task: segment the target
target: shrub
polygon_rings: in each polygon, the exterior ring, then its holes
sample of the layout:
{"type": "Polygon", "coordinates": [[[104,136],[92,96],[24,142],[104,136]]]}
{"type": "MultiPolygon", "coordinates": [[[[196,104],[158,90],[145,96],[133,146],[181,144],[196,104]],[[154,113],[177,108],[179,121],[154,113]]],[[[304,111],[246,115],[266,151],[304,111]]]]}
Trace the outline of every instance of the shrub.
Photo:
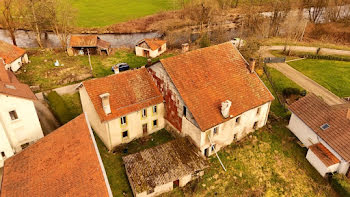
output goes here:
{"type": "Polygon", "coordinates": [[[300,90],[297,88],[293,88],[290,87],[283,89],[282,93],[284,97],[290,97],[292,95],[300,95],[300,90]]]}
{"type": "Polygon", "coordinates": [[[340,196],[350,196],[350,181],[345,175],[339,174],[337,174],[333,176],[331,180],[331,184],[334,189],[339,195],[340,196]]]}
{"type": "Polygon", "coordinates": [[[62,97],[55,91],[51,91],[46,97],[47,100],[50,107],[54,114],[61,124],[64,124],[68,122],[74,118],[74,116],[70,110],[68,108],[62,97]]]}
{"type": "Polygon", "coordinates": [[[200,48],[204,48],[210,46],[210,39],[207,33],[205,34],[201,37],[199,42],[200,46],[200,48]]]}
{"type": "Polygon", "coordinates": [[[317,59],[330,60],[343,61],[350,62],[350,56],[349,58],[347,57],[343,57],[328,55],[323,55],[307,54],[302,54],[298,56],[300,57],[310,59],[317,59]]]}

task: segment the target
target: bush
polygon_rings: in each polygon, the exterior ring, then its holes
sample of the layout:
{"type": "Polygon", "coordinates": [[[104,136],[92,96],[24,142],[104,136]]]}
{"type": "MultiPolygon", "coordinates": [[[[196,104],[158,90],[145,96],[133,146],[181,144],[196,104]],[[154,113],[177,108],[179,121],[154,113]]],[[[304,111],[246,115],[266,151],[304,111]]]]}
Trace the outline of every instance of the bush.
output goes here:
{"type": "Polygon", "coordinates": [[[74,118],[74,116],[68,108],[62,97],[55,91],[51,91],[46,97],[47,100],[50,107],[54,114],[61,124],[64,124],[68,122],[74,118]]]}
{"type": "Polygon", "coordinates": [[[200,47],[201,48],[209,47],[211,43],[210,40],[210,39],[207,33],[205,34],[200,38],[200,43],[199,41],[200,47]]]}
{"type": "Polygon", "coordinates": [[[310,59],[317,59],[330,60],[343,61],[350,62],[350,56],[349,58],[345,57],[334,56],[330,55],[323,55],[307,54],[303,54],[298,56],[301,56],[299,57],[310,59]]]}
{"type": "Polygon", "coordinates": [[[331,180],[331,184],[333,188],[339,195],[340,196],[350,196],[350,181],[345,175],[339,174],[337,174],[333,176],[331,180]]]}
{"type": "Polygon", "coordinates": [[[292,95],[300,95],[300,90],[297,88],[293,88],[290,87],[283,89],[282,93],[284,97],[290,97],[292,95]]]}

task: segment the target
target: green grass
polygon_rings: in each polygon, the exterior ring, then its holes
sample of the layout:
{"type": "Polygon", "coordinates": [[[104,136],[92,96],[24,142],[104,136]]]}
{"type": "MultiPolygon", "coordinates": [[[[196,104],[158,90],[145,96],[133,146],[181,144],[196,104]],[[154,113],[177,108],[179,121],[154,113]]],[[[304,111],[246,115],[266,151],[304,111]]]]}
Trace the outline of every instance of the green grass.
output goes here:
{"type": "Polygon", "coordinates": [[[287,63],[291,66],[304,74],[329,90],[338,96],[343,97],[350,96],[350,66],[350,62],[336,61],[326,60],[306,59],[308,60],[303,60],[287,63]]]}
{"type": "Polygon", "coordinates": [[[103,162],[113,195],[114,196],[123,196],[123,195],[132,197],[132,191],[129,185],[122,159],[123,156],[133,153],[165,143],[174,139],[165,129],[163,129],[145,138],[135,140],[126,145],[119,147],[115,153],[109,152],[97,135],[95,135],[96,140],[99,151],[103,162]],[[128,154],[123,153],[123,148],[128,148],[128,154]]]}
{"type": "Polygon", "coordinates": [[[114,24],[149,15],[168,10],[177,9],[180,7],[174,0],[138,0],[136,1],[124,0],[75,0],[72,2],[72,6],[77,9],[77,25],[81,27],[100,27],[114,24]]]}
{"type": "Polygon", "coordinates": [[[73,116],[73,117],[77,117],[79,115],[83,112],[80,100],[80,96],[78,92],[77,92],[73,94],[67,94],[61,95],[61,96],[67,107],[67,108],[73,116]]]}
{"type": "MultiPolygon", "coordinates": [[[[133,50],[125,49],[118,49],[114,54],[107,56],[92,55],[91,59],[93,70],[91,74],[88,56],[75,56],[69,57],[66,53],[58,51],[57,52],[49,50],[31,49],[29,52],[30,63],[25,65],[21,70],[16,73],[17,78],[22,82],[31,86],[40,86],[40,91],[50,90],[56,88],[80,82],[80,81],[88,79],[92,77],[103,77],[112,74],[111,67],[118,63],[125,62],[129,64],[131,68],[135,68],[143,66],[147,64],[147,58],[143,57],[139,57],[134,54],[133,50]],[[54,63],[57,60],[65,66],[54,67],[54,63]]],[[[164,58],[175,55],[170,52],[166,52],[159,57],[151,59],[153,63],[161,58],[164,58]]]]}
{"type": "Polygon", "coordinates": [[[282,53],[282,51],[279,51],[273,50],[269,52],[276,57],[286,57],[286,61],[298,59],[299,59],[301,58],[296,55],[288,56],[287,56],[282,53]]]}

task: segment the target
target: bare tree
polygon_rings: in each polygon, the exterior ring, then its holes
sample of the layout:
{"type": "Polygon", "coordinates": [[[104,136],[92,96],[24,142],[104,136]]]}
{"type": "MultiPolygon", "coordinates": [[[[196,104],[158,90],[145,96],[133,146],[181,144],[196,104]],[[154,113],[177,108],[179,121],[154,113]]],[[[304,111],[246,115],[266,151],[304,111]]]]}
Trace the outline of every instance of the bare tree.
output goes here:
{"type": "MultiPolygon", "coordinates": [[[[9,33],[11,38],[14,45],[17,45],[16,40],[15,33],[18,28],[18,12],[16,9],[17,6],[14,4],[18,3],[14,0],[3,0],[1,3],[1,8],[2,16],[0,21],[3,26],[3,28],[7,30],[9,33]]],[[[17,10],[19,8],[18,6],[17,10]]]]}
{"type": "Polygon", "coordinates": [[[346,5],[349,3],[350,3],[349,0],[330,0],[328,5],[326,9],[325,10],[325,17],[326,21],[331,22],[335,22],[339,21],[346,11],[345,9],[347,9],[346,5]]]}
{"type": "Polygon", "coordinates": [[[325,8],[328,4],[328,0],[303,0],[303,7],[307,9],[309,14],[309,18],[310,22],[315,23],[317,23],[322,16],[323,16],[325,8]]]}
{"type": "Polygon", "coordinates": [[[269,37],[273,36],[277,36],[280,30],[280,28],[283,22],[286,18],[291,9],[291,5],[289,0],[274,0],[269,3],[269,6],[272,11],[272,13],[270,19],[270,26],[269,37]]]}

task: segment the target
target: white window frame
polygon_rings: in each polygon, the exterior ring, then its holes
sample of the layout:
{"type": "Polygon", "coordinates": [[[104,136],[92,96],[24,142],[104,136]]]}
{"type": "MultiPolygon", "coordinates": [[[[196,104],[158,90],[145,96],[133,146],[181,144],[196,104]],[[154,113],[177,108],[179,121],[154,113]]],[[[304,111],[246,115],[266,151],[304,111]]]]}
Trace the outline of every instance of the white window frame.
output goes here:
{"type": "Polygon", "coordinates": [[[121,117],[121,125],[126,125],[127,123],[126,116],[122,116],[124,117],[121,117]]]}

